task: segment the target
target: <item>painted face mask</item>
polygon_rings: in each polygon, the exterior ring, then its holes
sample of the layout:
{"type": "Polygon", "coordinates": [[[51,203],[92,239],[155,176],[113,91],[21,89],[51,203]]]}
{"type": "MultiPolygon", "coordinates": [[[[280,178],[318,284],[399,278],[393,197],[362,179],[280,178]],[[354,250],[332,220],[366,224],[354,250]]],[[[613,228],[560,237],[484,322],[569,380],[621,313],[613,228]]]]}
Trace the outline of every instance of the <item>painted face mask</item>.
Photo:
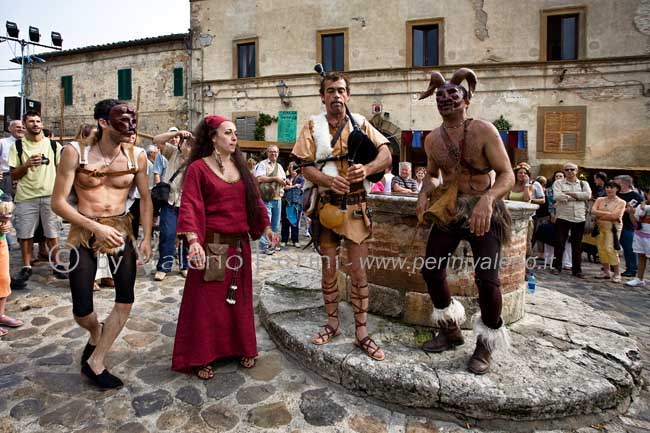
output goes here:
{"type": "Polygon", "coordinates": [[[461,109],[462,104],[465,94],[464,89],[460,86],[447,82],[436,90],[436,100],[439,112],[444,115],[446,114],[450,114],[461,109]]]}
{"type": "Polygon", "coordinates": [[[136,123],[134,110],[126,104],[119,104],[112,107],[110,111],[108,120],[111,126],[121,133],[127,135],[133,135],[136,131],[136,123]]]}
{"type": "Polygon", "coordinates": [[[463,100],[470,101],[472,95],[476,87],[477,78],[475,74],[471,69],[465,68],[459,68],[453,75],[451,79],[447,81],[439,72],[432,72],[428,88],[418,96],[420,100],[427,98],[435,93],[438,109],[442,115],[450,114],[461,109],[463,100]],[[467,81],[467,89],[461,85],[462,81],[467,81]]]}

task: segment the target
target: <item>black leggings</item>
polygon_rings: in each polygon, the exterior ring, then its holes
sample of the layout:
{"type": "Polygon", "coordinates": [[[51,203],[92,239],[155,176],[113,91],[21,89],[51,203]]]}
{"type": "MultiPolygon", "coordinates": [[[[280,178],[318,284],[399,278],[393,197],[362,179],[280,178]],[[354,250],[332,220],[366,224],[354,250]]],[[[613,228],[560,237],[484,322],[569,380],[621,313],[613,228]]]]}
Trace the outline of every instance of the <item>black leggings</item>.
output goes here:
{"type": "MultiPolygon", "coordinates": [[[[73,304],[73,314],[78,317],[85,317],[93,312],[93,288],[97,267],[97,257],[92,249],[80,246],[71,250],[70,255],[70,266],[69,279],[73,304]]],[[[123,251],[115,255],[108,255],[108,264],[115,283],[115,303],[131,304],[134,302],[134,287],[136,276],[136,261],[137,257],[132,242],[127,240],[123,251]]]]}
{"type": "Polygon", "coordinates": [[[475,282],[479,290],[479,302],[482,320],[485,325],[496,330],[502,325],[501,317],[502,303],[498,273],[499,264],[500,242],[491,231],[479,237],[472,234],[466,229],[456,226],[452,226],[447,231],[436,227],[432,227],[427,244],[425,264],[422,270],[423,277],[427,285],[429,294],[436,309],[445,309],[451,302],[451,293],[447,283],[446,268],[454,262],[449,263],[449,254],[453,254],[461,240],[465,239],[470,243],[474,260],[475,282]],[[436,258],[435,263],[431,261],[429,266],[425,265],[430,257],[436,258]]]}

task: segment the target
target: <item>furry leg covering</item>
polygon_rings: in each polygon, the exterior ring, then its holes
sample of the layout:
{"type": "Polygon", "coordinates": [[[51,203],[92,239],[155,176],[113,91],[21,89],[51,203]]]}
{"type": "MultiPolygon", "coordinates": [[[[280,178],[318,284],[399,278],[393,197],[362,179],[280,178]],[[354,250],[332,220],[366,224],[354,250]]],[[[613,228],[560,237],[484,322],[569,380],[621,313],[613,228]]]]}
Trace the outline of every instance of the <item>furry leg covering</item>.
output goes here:
{"type": "Polygon", "coordinates": [[[479,337],[480,337],[486,347],[490,352],[499,351],[507,351],[510,346],[510,339],[508,331],[503,323],[498,329],[494,329],[490,328],[484,324],[480,315],[477,314],[472,318],[473,322],[474,333],[479,337]]]}
{"type": "Polygon", "coordinates": [[[465,310],[462,304],[453,298],[448,307],[441,309],[436,309],[434,306],[431,318],[435,327],[445,327],[452,324],[459,327],[466,321],[465,310]]]}

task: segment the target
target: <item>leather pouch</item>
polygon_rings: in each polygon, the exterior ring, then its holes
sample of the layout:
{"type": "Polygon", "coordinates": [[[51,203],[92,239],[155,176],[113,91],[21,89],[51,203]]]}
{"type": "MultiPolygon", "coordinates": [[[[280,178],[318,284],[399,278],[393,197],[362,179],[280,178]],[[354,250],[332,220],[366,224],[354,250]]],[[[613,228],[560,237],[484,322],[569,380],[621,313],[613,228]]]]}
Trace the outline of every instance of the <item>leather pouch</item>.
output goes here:
{"type": "Polygon", "coordinates": [[[206,266],[204,274],[204,282],[210,282],[214,281],[219,282],[223,282],[225,279],[226,267],[228,256],[229,244],[211,243],[207,243],[205,251],[206,255],[206,266]]]}

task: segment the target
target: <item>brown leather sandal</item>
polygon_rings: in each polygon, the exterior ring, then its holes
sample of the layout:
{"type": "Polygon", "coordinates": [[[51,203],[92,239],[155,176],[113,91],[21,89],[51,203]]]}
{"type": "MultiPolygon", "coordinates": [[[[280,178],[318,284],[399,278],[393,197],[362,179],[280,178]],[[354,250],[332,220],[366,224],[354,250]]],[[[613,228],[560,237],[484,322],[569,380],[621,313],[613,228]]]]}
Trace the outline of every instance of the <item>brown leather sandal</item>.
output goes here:
{"type": "Polygon", "coordinates": [[[240,365],[243,367],[248,369],[254,367],[256,363],[256,358],[252,357],[242,357],[240,360],[240,365]]]}
{"type": "Polygon", "coordinates": [[[194,371],[197,377],[202,380],[209,380],[213,378],[214,378],[214,373],[213,369],[211,365],[206,365],[199,367],[195,367],[194,371]]]}
{"type": "Polygon", "coordinates": [[[335,279],[333,282],[328,284],[323,281],[322,289],[324,302],[324,306],[333,304],[337,304],[337,308],[331,312],[327,312],[327,308],[325,308],[328,318],[336,319],[336,320],[339,325],[335,328],[328,324],[323,325],[320,330],[311,340],[314,345],[321,345],[329,343],[334,338],[340,334],[339,328],[340,324],[338,314],[338,291],[337,282],[335,279]],[[334,294],[334,298],[330,296],[334,294]]]}
{"type": "MultiPolygon", "coordinates": [[[[370,357],[375,360],[380,361],[384,360],[385,356],[382,350],[381,354],[377,354],[383,349],[368,335],[359,341],[356,335],[356,330],[355,335],[354,345],[360,348],[370,357]]],[[[367,327],[367,321],[363,322],[357,319],[357,314],[366,314],[368,311],[368,307],[363,308],[363,302],[368,299],[368,295],[364,296],[359,296],[353,292],[350,297],[350,301],[353,307],[355,324],[355,330],[361,327],[367,327]],[[358,305],[355,301],[359,301],[358,305]]],[[[367,284],[364,286],[352,286],[358,289],[368,287],[367,284]]]]}

